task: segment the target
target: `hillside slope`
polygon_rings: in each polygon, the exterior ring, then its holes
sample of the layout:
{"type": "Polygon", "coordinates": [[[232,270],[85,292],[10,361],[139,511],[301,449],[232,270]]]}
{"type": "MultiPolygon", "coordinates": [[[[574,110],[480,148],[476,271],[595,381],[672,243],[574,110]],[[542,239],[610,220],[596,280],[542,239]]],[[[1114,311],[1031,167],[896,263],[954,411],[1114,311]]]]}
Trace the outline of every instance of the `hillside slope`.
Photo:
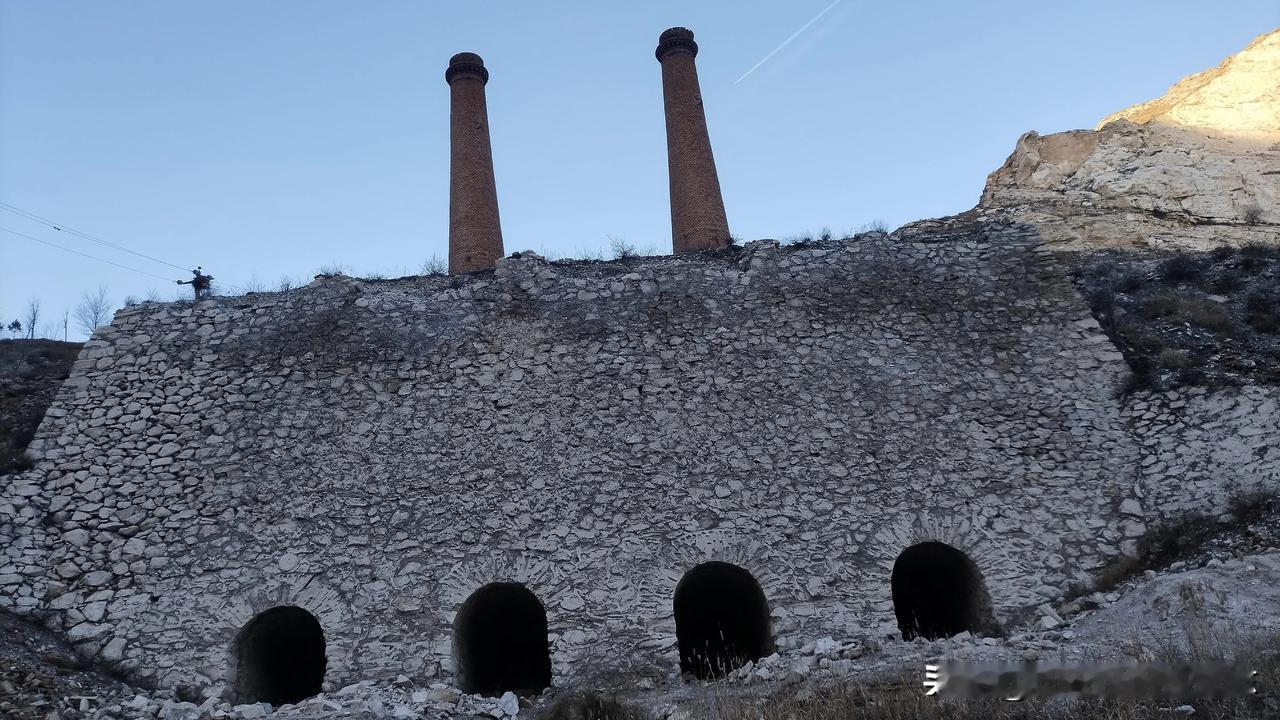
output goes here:
{"type": "Polygon", "coordinates": [[[22,455],[62,383],[68,376],[83,344],[41,339],[31,340],[0,340],[0,475],[22,469],[22,455]]]}

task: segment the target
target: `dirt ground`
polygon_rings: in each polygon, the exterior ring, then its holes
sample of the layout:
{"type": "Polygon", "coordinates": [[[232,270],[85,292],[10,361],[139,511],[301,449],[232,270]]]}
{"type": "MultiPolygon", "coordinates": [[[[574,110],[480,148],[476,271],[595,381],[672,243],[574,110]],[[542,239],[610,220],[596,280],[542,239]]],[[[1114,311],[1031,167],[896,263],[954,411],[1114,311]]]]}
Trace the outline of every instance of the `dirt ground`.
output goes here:
{"type": "Polygon", "coordinates": [[[7,720],[73,720],[88,716],[107,699],[128,695],[130,689],[82,661],[65,642],[49,631],[0,610],[0,718],[7,720]],[[81,698],[85,698],[86,713],[81,711],[81,698]]]}

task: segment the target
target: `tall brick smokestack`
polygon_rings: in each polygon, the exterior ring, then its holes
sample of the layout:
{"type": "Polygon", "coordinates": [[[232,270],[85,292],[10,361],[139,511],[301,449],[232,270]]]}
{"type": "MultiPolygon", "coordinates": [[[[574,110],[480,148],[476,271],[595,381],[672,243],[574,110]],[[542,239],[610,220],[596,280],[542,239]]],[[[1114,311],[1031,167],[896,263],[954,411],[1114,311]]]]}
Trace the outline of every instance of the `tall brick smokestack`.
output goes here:
{"type": "Polygon", "coordinates": [[[444,76],[451,89],[451,159],[450,172],[449,274],[456,274],[491,268],[504,255],[496,193],[485,91],[489,75],[479,55],[463,52],[452,57],[444,76]]]}
{"type": "Polygon", "coordinates": [[[673,244],[673,252],[680,253],[727,247],[730,238],[725,211],[708,133],[695,63],[698,48],[689,29],[677,27],[668,29],[660,35],[656,55],[661,64],[667,135],[673,244]]]}

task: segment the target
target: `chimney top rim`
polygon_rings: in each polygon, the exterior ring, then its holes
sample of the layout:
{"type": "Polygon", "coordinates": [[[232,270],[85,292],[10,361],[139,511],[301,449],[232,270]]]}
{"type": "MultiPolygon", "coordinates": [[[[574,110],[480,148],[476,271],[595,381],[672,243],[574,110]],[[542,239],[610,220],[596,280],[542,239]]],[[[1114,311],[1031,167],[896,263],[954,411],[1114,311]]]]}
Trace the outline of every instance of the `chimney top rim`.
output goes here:
{"type": "Polygon", "coordinates": [[[698,46],[694,39],[694,32],[684,27],[676,26],[663,31],[660,35],[655,55],[660,62],[670,54],[678,52],[686,52],[696,57],[698,50],[698,46]]]}
{"type": "Polygon", "coordinates": [[[455,79],[466,77],[477,79],[486,84],[489,78],[489,73],[481,56],[472,52],[460,52],[451,57],[445,73],[446,84],[452,85],[455,79]]]}
{"type": "Polygon", "coordinates": [[[476,63],[482,65],[484,64],[482,57],[474,52],[458,52],[450,58],[449,64],[452,65],[464,63],[476,63]]]}

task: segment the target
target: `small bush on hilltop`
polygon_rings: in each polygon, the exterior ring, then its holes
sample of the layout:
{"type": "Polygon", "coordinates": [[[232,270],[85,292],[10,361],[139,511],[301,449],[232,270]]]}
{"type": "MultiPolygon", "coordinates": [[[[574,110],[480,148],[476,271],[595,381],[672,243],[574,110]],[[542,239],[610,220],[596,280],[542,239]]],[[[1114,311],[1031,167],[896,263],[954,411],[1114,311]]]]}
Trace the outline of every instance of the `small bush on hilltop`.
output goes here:
{"type": "Polygon", "coordinates": [[[1210,285],[1211,289],[1215,294],[1222,295],[1230,295],[1240,290],[1243,284],[1240,278],[1234,273],[1223,273],[1214,279],[1210,285]]]}
{"type": "Polygon", "coordinates": [[[1250,326],[1259,332],[1272,334],[1280,332],[1280,292],[1273,290],[1252,293],[1247,297],[1245,307],[1247,315],[1246,320],[1250,326]]]}
{"type": "Polygon", "coordinates": [[[1176,255],[1163,263],[1161,267],[1161,276],[1166,283],[1174,284],[1195,282],[1199,280],[1202,274],[1202,268],[1200,262],[1187,255],[1176,255]]]}
{"type": "Polygon", "coordinates": [[[1142,289],[1145,283],[1145,279],[1140,273],[1134,272],[1128,272],[1121,276],[1116,282],[1112,289],[1116,292],[1130,294],[1142,289]]]}
{"type": "Polygon", "coordinates": [[[1142,314],[1149,319],[1167,319],[1177,322],[1185,322],[1229,336],[1234,334],[1235,325],[1229,314],[1218,304],[1212,301],[1186,297],[1165,291],[1147,300],[1142,307],[1142,314]]]}

